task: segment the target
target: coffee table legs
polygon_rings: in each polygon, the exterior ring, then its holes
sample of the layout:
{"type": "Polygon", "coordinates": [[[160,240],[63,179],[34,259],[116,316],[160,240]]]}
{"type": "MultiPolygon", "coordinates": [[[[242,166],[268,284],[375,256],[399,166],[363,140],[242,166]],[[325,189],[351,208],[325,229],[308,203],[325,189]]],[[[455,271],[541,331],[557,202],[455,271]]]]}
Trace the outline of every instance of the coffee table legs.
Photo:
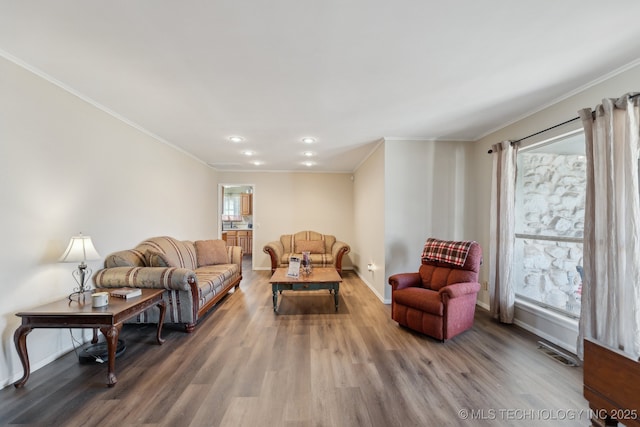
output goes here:
{"type": "Polygon", "coordinates": [[[30,374],[30,366],[28,354],[26,344],[26,336],[31,332],[32,328],[28,326],[22,325],[15,330],[14,336],[14,342],[22,364],[24,372],[23,377],[14,383],[14,387],[18,388],[22,387],[28,379],[30,374]]]}
{"type": "Polygon", "coordinates": [[[273,311],[276,312],[277,312],[277,305],[278,285],[276,284],[272,284],[272,291],[273,297],[272,295],[273,305],[273,311]]]}
{"type": "Polygon", "coordinates": [[[278,293],[282,293],[282,292],[286,286],[286,290],[315,290],[328,289],[330,293],[333,293],[334,298],[335,310],[338,311],[339,307],[339,281],[338,283],[320,284],[321,285],[316,284],[312,289],[310,284],[304,284],[300,287],[289,286],[283,285],[279,283],[272,283],[272,289],[273,311],[277,314],[277,305],[278,293]]]}
{"type": "Polygon", "coordinates": [[[115,373],[115,355],[120,331],[122,328],[122,323],[116,325],[105,327],[99,328],[105,337],[107,343],[108,355],[108,362],[107,385],[112,388],[117,382],[117,379],[115,373]]]}
{"type": "Polygon", "coordinates": [[[160,311],[159,313],[159,317],[157,330],[157,334],[156,338],[158,343],[160,345],[166,341],[161,336],[161,335],[166,309],[166,303],[164,300],[160,300],[157,305],[158,305],[160,311]]]}
{"type": "MultiPolygon", "coordinates": [[[[105,337],[107,343],[108,353],[108,364],[107,385],[112,388],[117,382],[117,378],[115,374],[115,369],[116,351],[118,342],[119,334],[122,328],[122,322],[113,326],[100,328],[100,330],[105,337]]],[[[166,303],[164,300],[160,300],[157,305],[160,311],[156,336],[157,343],[162,345],[165,341],[161,336],[162,329],[166,308],[166,303]]]]}

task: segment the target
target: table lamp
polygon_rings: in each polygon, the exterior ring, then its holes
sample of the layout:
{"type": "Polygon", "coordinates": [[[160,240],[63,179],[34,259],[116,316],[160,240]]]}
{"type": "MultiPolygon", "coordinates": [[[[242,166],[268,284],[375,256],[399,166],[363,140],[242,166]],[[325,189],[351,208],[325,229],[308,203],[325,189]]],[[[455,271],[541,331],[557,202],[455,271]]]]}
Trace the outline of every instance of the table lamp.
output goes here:
{"type": "Polygon", "coordinates": [[[85,236],[81,234],[71,237],[68,246],[59,260],[61,262],[79,262],[78,268],[72,272],[72,276],[78,284],[78,288],[75,288],[73,293],[69,295],[69,300],[73,300],[73,296],[77,296],[80,301],[80,299],[84,300],[85,292],[92,288],[87,282],[93,272],[84,261],[97,260],[101,258],[93,244],[90,236],[85,236]]]}

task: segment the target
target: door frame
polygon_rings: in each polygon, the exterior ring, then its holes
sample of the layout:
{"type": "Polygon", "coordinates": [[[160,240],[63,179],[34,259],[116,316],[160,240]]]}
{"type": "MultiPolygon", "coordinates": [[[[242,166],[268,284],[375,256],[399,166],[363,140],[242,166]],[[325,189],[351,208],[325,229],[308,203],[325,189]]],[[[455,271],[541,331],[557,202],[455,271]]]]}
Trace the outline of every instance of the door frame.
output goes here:
{"type": "Polygon", "coordinates": [[[227,182],[223,183],[218,183],[218,206],[216,218],[217,226],[217,238],[222,239],[222,220],[221,216],[223,212],[224,204],[224,189],[230,187],[249,187],[253,195],[252,200],[252,220],[253,228],[251,229],[252,233],[252,270],[253,268],[253,254],[255,250],[254,244],[256,240],[256,230],[255,226],[256,222],[256,205],[255,201],[256,189],[256,185],[249,183],[227,182]]]}

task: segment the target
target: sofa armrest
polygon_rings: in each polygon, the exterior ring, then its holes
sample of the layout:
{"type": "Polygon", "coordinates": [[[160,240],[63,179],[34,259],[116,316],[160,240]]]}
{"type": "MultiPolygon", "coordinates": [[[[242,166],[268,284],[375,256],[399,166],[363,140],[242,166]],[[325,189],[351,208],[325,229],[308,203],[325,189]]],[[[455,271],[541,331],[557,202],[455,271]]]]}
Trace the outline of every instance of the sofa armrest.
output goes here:
{"type": "Polygon", "coordinates": [[[238,266],[241,277],[242,275],[242,266],[243,252],[241,246],[227,246],[227,251],[230,263],[238,266]]]}
{"type": "Polygon", "coordinates": [[[344,242],[336,241],[333,245],[331,250],[333,259],[334,259],[336,269],[339,274],[341,274],[342,268],[342,260],[344,255],[348,253],[350,249],[349,245],[344,242]]]}
{"type": "Polygon", "coordinates": [[[457,283],[445,286],[439,290],[441,296],[445,295],[451,298],[455,298],[470,294],[477,293],[480,291],[480,284],[476,282],[463,282],[461,283],[457,283]]]}
{"type": "Polygon", "coordinates": [[[411,287],[421,287],[422,283],[420,275],[417,271],[414,273],[403,273],[395,274],[389,277],[388,281],[391,286],[393,291],[411,287]]]}
{"type": "Polygon", "coordinates": [[[283,255],[284,255],[284,247],[280,241],[274,241],[266,243],[263,249],[264,252],[270,255],[271,263],[271,272],[273,273],[279,265],[283,255]]]}
{"type": "Polygon", "coordinates": [[[114,267],[103,269],[99,271],[92,277],[96,288],[111,288],[126,287],[149,288],[179,290],[188,291],[197,281],[194,271],[185,268],[165,267],[114,267]]]}

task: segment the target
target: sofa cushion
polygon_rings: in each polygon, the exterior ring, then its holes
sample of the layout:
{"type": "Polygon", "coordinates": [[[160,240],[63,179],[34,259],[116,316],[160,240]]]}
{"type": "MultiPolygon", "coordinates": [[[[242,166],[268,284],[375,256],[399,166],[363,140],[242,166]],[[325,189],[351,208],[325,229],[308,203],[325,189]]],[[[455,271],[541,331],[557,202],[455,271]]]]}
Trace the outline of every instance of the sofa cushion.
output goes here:
{"type": "Polygon", "coordinates": [[[333,246],[336,241],[335,236],[322,234],[314,231],[307,230],[288,235],[281,235],[280,239],[285,253],[300,253],[296,246],[298,241],[322,241],[325,249],[323,253],[330,254],[333,246]]]}
{"type": "Polygon", "coordinates": [[[112,253],[106,257],[104,262],[105,268],[122,267],[141,267],[146,266],[146,260],[144,255],[141,251],[133,250],[124,250],[112,253]]]}
{"type": "Polygon", "coordinates": [[[150,267],[180,267],[177,265],[173,265],[170,259],[163,254],[157,251],[147,250],[145,254],[146,265],[150,267]]]}
{"type": "Polygon", "coordinates": [[[135,249],[145,253],[148,251],[153,251],[162,254],[169,265],[175,267],[185,268],[193,270],[197,267],[196,253],[194,243],[187,241],[180,241],[174,238],[166,236],[161,236],[148,239],[139,244],[135,249]]]}
{"type": "Polygon", "coordinates": [[[301,253],[307,251],[313,254],[325,254],[325,244],[323,240],[296,240],[295,243],[295,253],[301,253]]]}
{"type": "MultiPolygon", "coordinates": [[[[310,258],[312,266],[325,267],[330,266],[334,264],[334,257],[330,254],[310,254],[310,258]]],[[[290,257],[293,256],[301,256],[296,253],[286,253],[280,260],[280,266],[283,267],[288,266],[290,257]]]]}
{"type": "Polygon", "coordinates": [[[229,259],[227,249],[226,242],[222,240],[200,240],[195,242],[195,246],[197,259],[197,263],[198,267],[221,264],[229,264],[229,259]]]}
{"type": "Polygon", "coordinates": [[[210,265],[198,268],[195,271],[198,281],[198,286],[202,297],[211,292],[217,293],[222,289],[230,282],[238,278],[241,273],[237,265],[235,264],[218,265],[210,265]]]}

